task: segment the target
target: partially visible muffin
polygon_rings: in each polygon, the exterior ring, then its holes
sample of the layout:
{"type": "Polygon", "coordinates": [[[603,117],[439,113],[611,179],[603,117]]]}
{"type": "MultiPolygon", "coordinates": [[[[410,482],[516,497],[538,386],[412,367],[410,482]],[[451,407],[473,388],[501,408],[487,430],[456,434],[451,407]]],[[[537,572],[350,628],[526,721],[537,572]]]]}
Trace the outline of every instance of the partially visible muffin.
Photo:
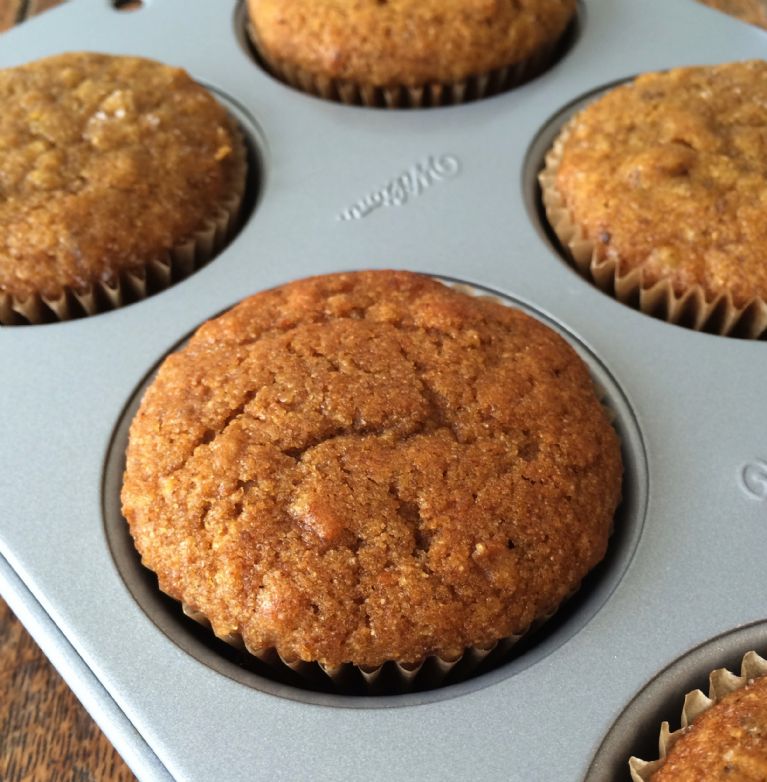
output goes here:
{"type": "Polygon", "coordinates": [[[679,68],[667,72],[646,74],[603,95],[574,117],[566,126],[550,153],[541,180],[549,221],[576,264],[598,285],[646,311],[674,321],[683,317],[696,328],[710,327],[725,334],[737,326],[750,337],[760,336],[767,327],[767,222],[763,219],[767,186],[767,62],[759,60],[711,66],[679,68]]]}
{"type": "Polygon", "coordinates": [[[524,80],[545,66],[574,15],[576,0],[379,0],[247,0],[252,39],[266,64],[280,77],[301,89],[348,102],[375,103],[382,95],[390,105],[459,102],[466,97],[467,85],[476,97],[485,89],[499,90],[524,80]]]}
{"type": "Polygon", "coordinates": [[[3,309],[25,315],[48,304],[65,311],[78,300],[84,307],[92,300],[95,308],[119,305],[125,285],[138,297],[148,274],[168,278],[149,281],[162,287],[202,261],[215,243],[215,232],[226,233],[236,218],[245,188],[245,152],[240,134],[222,106],[182,70],[145,59],[89,53],[67,53],[0,71],[0,306],[0,322],[3,309]],[[182,264],[173,269],[174,251],[188,244],[182,264]]]}
{"type": "Polygon", "coordinates": [[[763,0],[697,0],[700,2],[715,9],[749,23],[767,29],[767,3],[763,0]]]}
{"type": "Polygon", "coordinates": [[[697,691],[688,696],[683,714],[683,729],[673,734],[661,732],[662,759],[651,763],[631,759],[632,778],[637,782],[753,782],[767,779],[767,661],[750,651],[744,659],[742,676],[738,677],[723,669],[713,672],[710,698],[697,691]]]}
{"type": "Polygon", "coordinates": [[[144,564],[157,573],[161,589],[209,619],[217,636],[241,639],[254,654],[274,647],[284,659],[373,668],[389,660],[414,664],[431,655],[454,660],[468,646],[484,647],[526,630],[534,621],[549,616],[604,556],[621,490],[621,456],[617,437],[597,397],[585,365],[562,337],[529,316],[491,300],[477,298],[413,273],[386,271],[339,274],[302,280],[256,295],[199,329],[185,348],[167,358],[147,392],[131,427],[122,495],[124,513],[144,564]]]}

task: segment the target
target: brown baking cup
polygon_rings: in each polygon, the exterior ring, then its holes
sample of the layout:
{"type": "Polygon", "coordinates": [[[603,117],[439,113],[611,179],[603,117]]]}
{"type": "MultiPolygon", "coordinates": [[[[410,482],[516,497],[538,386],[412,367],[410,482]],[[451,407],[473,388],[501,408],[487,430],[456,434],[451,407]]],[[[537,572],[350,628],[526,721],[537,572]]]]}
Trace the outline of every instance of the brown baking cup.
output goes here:
{"type": "MultiPolygon", "coordinates": [[[[430,655],[414,662],[387,661],[378,666],[364,666],[348,663],[332,666],[321,663],[283,656],[275,647],[252,648],[246,644],[241,634],[236,632],[220,635],[214,631],[211,623],[205,614],[181,601],[181,607],[184,614],[211,632],[219,639],[236,649],[246,652],[277,671],[284,667],[297,674],[308,683],[329,682],[339,689],[361,688],[372,694],[392,694],[405,693],[414,689],[430,689],[442,685],[449,674],[460,667],[461,678],[468,678],[491,656],[501,661],[520,640],[544,624],[555,615],[557,609],[546,616],[535,621],[525,632],[502,638],[487,646],[469,646],[452,654],[430,655]]],[[[578,590],[574,590],[563,602],[567,601],[578,590]]]]}
{"type": "Polygon", "coordinates": [[[648,761],[633,757],[628,760],[632,782],[648,782],[654,773],[663,765],[668,754],[676,743],[698,717],[717,703],[725,696],[744,687],[757,678],[767,675],[767,661],[754,651],[748,651],[742,659],[741,672],[739,676],[724,668],[714,670],[709,677],[709,693],[707,697],[701,690],[695,690],[686,694],[681,716],[681,729],[671,732],[667,720],[662,723],[659,736],[659,759],[648,761]]]}
{"type": "Polygon", "coordinates": [[[460,668],[460,679],[470,678],[485,661],[501,662],[511,651],[516,644],[547,623],[580,589],[580,585],[569,593],[553,611],[535,620],[524,632],[501,638],[486,646],[470,646],[450,654],[430,655],[414,662],[387,661],[378,666],[365,666],[347,663],[334,666],[284,656],[273,646],[258,648],[250,647],[239,632],[217,634],[206,614],[181,601],[180,606],[184,614],[235,649],[246,652],[276,671],[283,667],[298,675],[309,684],[331,684],[340,690],[361,689],[369,694],[402,694],[416,689],[433,689],[443,684],[449,675],[460,668]]]}
{"type": "Polygon", "coordinates": [[[759,339],[767,338],[767,302],[758,296],[738,306],[729,291],[712,297],[699,284],[682,291],[675,290],[670,279],[648,281],[642,265],[626,271],[619,257],[608,257],[603,245],[594,242],[577,222],[556,185],[556,177],[562,157],[563,147],[571,131],[567,125],[557,138],[545,158],[545,166],[538,176],[546,217],[566,256],[575,267],[599,289],[623,303],[646,314],[673,324],[720,335],[759,339]]]}
{"type": "Polygon", "coordinates": [[[336,79],[308,71],[284,59],[268,54],[260,43],[251,23],[246,24],[249,39],[261,64],[274,76],[297,90],[328,100],[348,105],[390,109],[417,108],[457,105],[481,99],[510,90],[534,78],[548,68],[556,58],[561,42],[570,33],[571,21],[560,38],[539,47],[533,55],[516,63],[471,76],[455,82],[433,82],[417,86],[395,85],[385,86],[360,83],[348,80],[336,79]]]}
{"type": "Polygon", "coordinates": [[[247,151],[242,133],[233,125],[233,150],[235,170],[231,192],[221,201],[216,210],[188,239],[139,267],[120,270],[111,282],[97,281],[81,289],[66,288],[56,297],[35,294],[22,299],[0,290],[0,325],[34,325],[94,315],[116,309],[164,290],[189,276],[203,266],[219,252],[238,228],[241,209],[246,191],[247,151]]]}

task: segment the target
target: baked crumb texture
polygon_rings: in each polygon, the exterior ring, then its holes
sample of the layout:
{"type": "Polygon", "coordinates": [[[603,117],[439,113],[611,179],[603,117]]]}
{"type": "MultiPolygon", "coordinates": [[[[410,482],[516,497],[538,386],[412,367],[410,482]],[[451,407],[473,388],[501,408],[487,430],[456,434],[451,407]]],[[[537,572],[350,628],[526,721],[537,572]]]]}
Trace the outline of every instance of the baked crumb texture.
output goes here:
{"type": "Polygon", "coordinates": [[[697,0],[708,6],[746,22],[767,29],[767,3],[763,0],[697,0]]]}
{"type": "Polygon", "coordinates": [[[566,30],[576,12],[576,0],[309,0],[248,0],[249,34],[262,60],[277,77],[304,91],[346,103],[374,106],[413,107],[459,103],[507,89],[534,77],[549,65],[566,30]]]}
{"type": "Polygon", "coordinates": [[[66,53],[0,72],[0,323],[35,322],[46,317],[63,318],[121,305],[126,297],[139,298],[187,274],[210,256],[235,222],[245,187],[245,156],[242,139],[224,109],[182,70],[144,59],[87,53],[66,53]]]}
{"type": "Polygon", "coordinates": [[[123,510],[144,564],[158,574],[161,589],[208,619],[218,637],[240,638],[255,655],[274,648],[286,660],[318,661],[328,668],[350,662],[371,669],[389,660],[413,664],[431,655],[454,660],[469,646],[484,647],[526,630],[536,619],[550,615],[604,556],[621,490],[622,465],[618,439],[597,397],[585,365],[559,335],[519,311],[462,293],[417,274],[387,271],[340,274],[302,280],[256,295],[199,329],[185,348],[164,361],[131,426],[123,493],[123,510]]]}
{"type": "Polygon", "coordinates": [[[767,221],[763,220],[767,197],[767,62],[759,60],[647,74],[609,92],[571,119],[549,154],[540,181],[549,222],[574,262],[592,281],[621,300],[654,315],[698,329],[755,338],[767,333],[767,221]]]}
{"type": "Polygon", "coordinates": [[[669,734],[668,723],[663,724],[660,740],[661,759],[650,763],[632,757],[630,766],[633,782],[750,782],[767,781],[767,662],[753,651],[744,656],[741,676],[736,676],[723,668],[711,673],[709,698],[698,690],[687,695],[682,716],[683,729],[669,734]]]}

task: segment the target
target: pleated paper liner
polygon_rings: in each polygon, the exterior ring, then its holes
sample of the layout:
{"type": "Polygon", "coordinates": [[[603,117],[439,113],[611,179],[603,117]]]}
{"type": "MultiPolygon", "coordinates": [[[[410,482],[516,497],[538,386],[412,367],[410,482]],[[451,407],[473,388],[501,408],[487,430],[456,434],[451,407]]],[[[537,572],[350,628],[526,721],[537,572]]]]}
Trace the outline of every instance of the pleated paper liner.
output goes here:
{"type": "MultiPolygon", "coordinates": [[[[377,667],[368,667],[347,663],[332,667],[320,663],[282,657],[275,647],[253,648],[247,646],[239,632],[216,637],[238,650],[243,650],[276,671],[283,667],[298,675],[308,686],[314,684],[322,690],[330,684],[338,692],[362,692],[369,695],[403,694],[416,689],[430,689],[441,686],[450,674],[452,680],[463,680],[473,675],[482,663],[500,662],[516,644],[554,616],[556,611],[536,621],[523,633],[502,638],[487,647],[471,646],[450,656],[432,655],[413,663],[388,661],[377,667]]],[[[205,614],[182,602],[181,607],[184,614],[213,633],[210,621],[205,614]]]]}
{"type": "Polygon", "coordinates": [[[76,317],[90,316],[116,309],[168,288],[173,284],[184,279],[203,266],[218,253],[237,229],[246,189],[247,167],[247,153],[244,139],[239,129],[234,128],[234,163],[236,167],[232,190],[205,222],[187,241],[169,250],[159,257],[149,260],[140,268],[120,271],[113,283],[95,282],[82,290],[66,289],[57,297],[51,298],[38,293],[22,300],[0,290],[0,325],[27,325],[69,320],[76,317]]]}
{"type": "Polygon", "coordinates": [[[319,74],[315,74],[285,60],[268,54],[261,46],[252,24],[246,23],[248,37],[258,59],[265,68],[277,78],[298,90],[324,99],[348,105],[390,109],[417,108],[457,105],[481,99],[510,90],[532,79],[547,69],[557,57],[562,42],[571,34],[572,20],[561,37],[538,48],[533,55],[516,63],[453,82],[435,82],[413,87],[403,85],[383,86],[338,79],[319,74]]]}
{"type": "Polygon", "coordinates": [[[693,286],[682,292],[675,291],[670,279],[646,282],[644,269],[640,266],[629,271],[621,271],[619,259],[608,257],[602,247],[588,238],[568,209],[556,185],[556,176],[561,161],[563,146],[569,134],[567,126],[557,138],[546,157],[545,167],[539,175],[543,204],[548,222],[573,265],[588,279],[601,290],[621,302],[651,316],[699,331],[751,339],[767,339],[767,300],[756,298],[738,306],[729,292],[712,297],[707,296],[701,286],[693,286]]]}
{"type": "MultiPolygon", "coordinates": [[[[246,645],[240,633],[233,633],[219,638],[233,647],[244,650],[272,668],[284,666],[300,676],[308,684],[316,683],[325,684],[329,681],[339,690],[362,690],[372,695],[405,693],[415,688],[430,688],[439,686],[450,673],[460,673],[462,677],[468,677],[483,662],[491,656],[502,656],[527,633],[504,638],[485,648],[471,646],[450,657],[432,655],[412,664],[390,661],[376,667],[359,666],[349,663],[335,666],[284,657],[273,647],[254,649],[246,645]]],[[[213,632],[208,618],[203,613],[182,602],[181,607],[185,615],[213,632]]],[[[545,619],[534,625],[539,626],[545,619]]]]}
{"type": "Polygon", "coordinates": [[[632,756],[629,761],[629,768],[633,782],[647,782],[656,771],[663,765],[668,754],[681,736],[685,734],[696,718],[720,701],[725,695],[743,688],[753,679],[767,675],[767,661],[754,651],[749,651],[743,656],[740,676],[734,674],[724,668],[713,671],[709,678],[709,693],[707,697],[699,689],[689,693],[685,696],[681,719],[682,728],[671,733],[668,722],[663,722],[660,729],[659,744],[659,760],[647,761],[632,756]]]}

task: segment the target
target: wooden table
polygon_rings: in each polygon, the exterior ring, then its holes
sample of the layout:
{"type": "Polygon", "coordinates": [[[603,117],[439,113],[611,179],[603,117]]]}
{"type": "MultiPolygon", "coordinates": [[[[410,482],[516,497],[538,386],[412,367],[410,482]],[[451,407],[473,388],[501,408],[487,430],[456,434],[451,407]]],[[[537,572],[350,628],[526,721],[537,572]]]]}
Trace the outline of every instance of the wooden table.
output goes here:
{"type": "MultiPolygon", "coordinates": [[[[9,782],[132,782],[135,778],[122,760],[2,600],[0,598],[0,781],[9,782]]],[[[30,17],[58,4],[62,0],[0,0],[0,32],[30,17]]],[[[700,0],[707,4],[767,28],[767,0],[700,0]]]]}
{"type": "Polygon", "coordinates": [[[4,602],[0,598],[0,780],[6,782],[131,782],[135,779],[126,765],[4,602]]]}

